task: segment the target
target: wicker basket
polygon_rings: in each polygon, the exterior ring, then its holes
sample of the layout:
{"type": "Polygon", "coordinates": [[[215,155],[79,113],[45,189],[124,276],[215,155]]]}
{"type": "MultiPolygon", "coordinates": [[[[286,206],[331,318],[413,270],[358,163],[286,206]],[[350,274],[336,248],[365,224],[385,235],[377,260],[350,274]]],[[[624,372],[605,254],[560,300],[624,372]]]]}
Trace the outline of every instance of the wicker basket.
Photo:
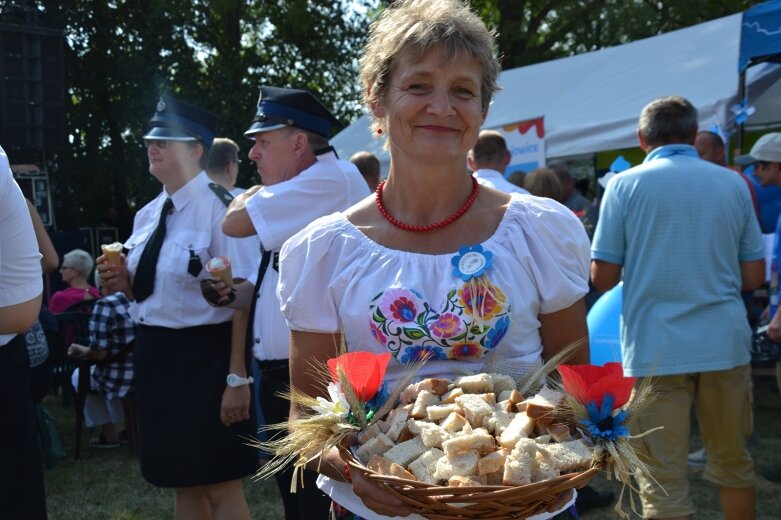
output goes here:
{"type": "Polygon", "coordinates": [[[350,468],[351,472],[360,472],[381,486],[404,502],[410,510],[430,520],[476,519],[493,520],[504,520],[510,518],[523,518],[543,512],[546,508],[561,492],[574,488],[587,481],[600,470],[597,466],[584,471],[562,475],[556,478],[521,486],[444,487],[395,477],[382,475],[370,470],[354,457],[348,448],[340,448],[341,455],[350,468]]]}

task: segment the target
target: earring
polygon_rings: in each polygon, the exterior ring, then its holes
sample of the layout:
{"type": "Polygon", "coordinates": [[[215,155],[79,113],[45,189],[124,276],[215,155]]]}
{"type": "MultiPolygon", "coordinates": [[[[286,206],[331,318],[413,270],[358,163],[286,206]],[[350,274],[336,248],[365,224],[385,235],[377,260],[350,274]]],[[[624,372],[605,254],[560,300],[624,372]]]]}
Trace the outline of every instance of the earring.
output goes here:
{"type": "Polygon", "coordinates": [[[383,132],[382,128],[378,128],[377,131],[377,133],[378,135],[383,133],[383,132]]]}

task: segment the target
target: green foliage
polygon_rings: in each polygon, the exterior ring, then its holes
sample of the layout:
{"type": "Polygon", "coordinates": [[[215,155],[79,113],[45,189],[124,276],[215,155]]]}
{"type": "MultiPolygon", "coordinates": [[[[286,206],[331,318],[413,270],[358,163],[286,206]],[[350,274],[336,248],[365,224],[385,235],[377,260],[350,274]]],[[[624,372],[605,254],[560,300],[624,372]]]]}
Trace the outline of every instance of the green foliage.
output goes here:
{"type": "MultiPolygon", "coordinates": [[[[254,114],[260,84],[310,89],[346,124],[360,112],[357,78],[357,59],[365,37],[365,15],[355,9],[373,1],[321,0],[279,0],[274,2],[235,0],[116,0],[98,3],[88,0],[53,1],[41,0],[36,5],[41,26],[63,29],[66,39],[67,132],[71,143],[67,153],[58,157],[56,174],[52,176],[57,217],[61,230],[110,223],[105,215],[106,208],[115,206],[124,225],[119,234],[126,239],[133,213],[160,191],[160,184],[147,173],[148,166],[141,138],[160,94],[165,92],[212,111],[220,117],[219,135],[231,137],[247,150],[243,134],[254,114]]],[[[255,183],[253,167],[247,160],[240,175],[240,185],[255,183]]]]}
{"type": "MultiPolygon", "coordinates": [[[[208,109],[221,116],[219,134],[233,138],[246,150],[242,135],[254,113],[259,85],[263,84],[312,89],[346,125],[361,112],[357,62],[370,20],[389,0],[112,0],[106,1],[0,0],[0,12],[11,2],[34,6],[43,27],[63,29],[66,39],[67,127],[71,148],[57,157],[52,179],[57,220],[61,229],[112,224],[105,210],[113,206],[119,212],[120,238],[126,238],[134,211],[159,192],[160,184],[147,173],[148,165],[141,139],[160,93],[166,92],[208,109]]],[[[512,68],[620,44],[738,12],[751,6],[752,0],[703,0],[699,2],[668,2],[644,0],[471,0],[471,5],[498,34],[497,45],[503,68],[512,68]]],[[[243,162],[238,184],[246,186],[257,181],[250,161],[243,162]]]]}
{"type": "Polygon", "coordinates": [[[622,44],[743,11],[756,2],[749,0],[705,0],[698,2],[671,2],[644,0],[471,0],[471,4],[481,15],[486,24],[498,32],[497,45],[503,68],[508,69],[622,44]]]}

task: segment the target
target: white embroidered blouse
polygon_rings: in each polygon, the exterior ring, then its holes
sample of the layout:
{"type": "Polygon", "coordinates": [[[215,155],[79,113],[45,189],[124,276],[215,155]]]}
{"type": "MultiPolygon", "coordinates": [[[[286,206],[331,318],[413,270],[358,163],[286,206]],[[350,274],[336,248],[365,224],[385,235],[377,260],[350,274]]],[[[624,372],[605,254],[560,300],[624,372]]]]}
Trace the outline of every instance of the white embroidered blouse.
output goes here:
{"type": "Polygon", "coordinates": [[[329,333],[343,331],[348,349],[393,353],[385,377],[389,385],[403,375],[404,364],[419,359],[424,353],[431,357],[419,373],[419,377],[451,377],[457,373],[479,369],[486,354],[496,349],[505,362],[540,364],[542,347],[539,332],[539,315],[555,312],[570,306],[587,293],[590,256],[589,241],[581,223],[572,211],[550,199],[515,194],[494,234],[478,246],[493,256],[478,284],[463,280],[455,271],[454,259],[464,255],[456,251],[449,254],[430,255],[390,249],[371,240],[339,213],[318,219],[290,239],[282,248],[278,293],[283,312],[292,330],[329,333]]]}

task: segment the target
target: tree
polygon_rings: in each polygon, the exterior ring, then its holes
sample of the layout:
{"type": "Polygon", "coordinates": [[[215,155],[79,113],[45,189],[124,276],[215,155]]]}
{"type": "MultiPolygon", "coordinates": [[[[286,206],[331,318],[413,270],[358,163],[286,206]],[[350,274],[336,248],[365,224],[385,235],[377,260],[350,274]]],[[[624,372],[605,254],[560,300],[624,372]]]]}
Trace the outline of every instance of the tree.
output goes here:
{"type": "MultiPolygon", "coordinates": [[[[56,214],[63,229],[111,223],[105,215],[106,208],[117,208],[122,226],[121,238],[126,238],[132,213],[161,190],[158,182],[150,176],[141,138],[160,94],[166,92],[220,115],[220,134],[239,140],[254,114],[260,84],[311,89],[346,124],[360,111],[356,61],[365,37],[365,15],[352,9],[362,3],[339,0],[282,0],[275,2],[232,0],[147,0],[98,2],[75,0],[66,3],[43,0],[27,4],[36,10],[43,25],[63,29],[67,38],[66,71],[68,106],[66,117],[70,144],[70,152],[59,158],[59,170],[52,180],[56,214]]],[[[251,168],[248,164],[241,176],[247,183],[251,168]]],[[[0,11],[7,2],[0,0],[0,11]]]]}
{"type": "Polygon", "coordinates": [[[622,44],[693,25],[746,10],[755,2],[748,0],[705,0],[698,2],[670,2],[645,0],[472,0],[471,4],[491,28],[498,32],[497,45],[503,69],[508,69],[622,44]]]}

